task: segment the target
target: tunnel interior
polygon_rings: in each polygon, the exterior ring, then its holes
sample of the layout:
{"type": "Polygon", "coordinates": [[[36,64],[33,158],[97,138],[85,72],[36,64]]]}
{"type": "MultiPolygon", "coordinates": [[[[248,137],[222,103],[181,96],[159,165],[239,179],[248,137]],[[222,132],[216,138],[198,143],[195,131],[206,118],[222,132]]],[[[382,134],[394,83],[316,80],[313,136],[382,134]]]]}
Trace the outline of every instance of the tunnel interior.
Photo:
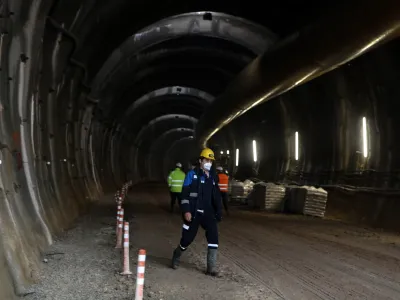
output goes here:
{"type": "MultiPolygon", "coordinates": [[[[16,295],[23,295],[38,278],[34,275],[39,266],[40,253],[78,216],[86,211],[100,196],[114,191],[130,179],[135,184],[151,181],[164,182],[169,172],[179,160],[187,170],[200,151],[195,134],[198,121],[241,71],[261,54],[267,53],[288,36],[318,21],[334,7],[346,7],[345,2],[306,1],[271,3],[248,1],[244,4],[216,1],[188,2],[179,1],[175,3],[152,1],[140,4],[122,0],[106,1],[78,0],[0,0],[0,260],[0,299],[11,299],[16,295]]],[[[398,115],[400,91],[397,80],[400,76],[399,41],[395,39],[348,63],[251,110],[233,121],[214,135],[208,144],[216,153],[217,160],[238,180],[254,177],[265,181],[322,186],[332,190],[338,186],[352,186],[364,193],[395,193],[399,189],[400,145],[397,139],[400,123],[398,115]]],[[[336,204],[335,210],[345,210],[346,205],[336,204]]]]}

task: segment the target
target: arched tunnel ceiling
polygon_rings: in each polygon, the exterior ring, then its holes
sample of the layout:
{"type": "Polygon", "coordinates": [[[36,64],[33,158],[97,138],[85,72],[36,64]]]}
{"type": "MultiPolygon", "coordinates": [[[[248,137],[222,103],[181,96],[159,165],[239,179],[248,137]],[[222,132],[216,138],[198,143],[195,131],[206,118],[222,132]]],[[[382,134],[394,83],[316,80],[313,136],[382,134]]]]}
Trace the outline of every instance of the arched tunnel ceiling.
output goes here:
{"type": "Polygon", "coordinates": [[[167,97],[165,96],[156,98],[148,104],[142,106],[136,110],[135,114],[132,114],[124,118],[122,125],[131,136],[136,136],[137,132],[139,131],[150,122],[158,117],[170,114],[177,114],[189,116],[198,119],[203,113],[206,102],[200,101],[196,98],[185,96],[179,96],[171,95],[167,97]]]}
{"type": "MultiPolygon", "coordinates": [[[[255,57],[268,49],[277,39],[275,32],[285,35],[285,31],[273,24],[279,20],[266,10],[261,14],[255,13],[257,4],[253,3],[235,7],[231,2],[228,8],[223,1],[204,2],[197,4],[183,3],[179,9],[157,4],[157,9],[143,15],[140,8],[119,0],[94,6],[90,1],[71,4],[69,9],[78,11],[72,20],[61,15],[61,9],[67,2],[60,0],[52,9],[53,17],[63,24],[71,24],[71,28],[80,42],[74,57],[85,65],[92,90],[89,96],[99,102],[95,115],[103,122],[117,126],[122,123],[131,137],[143,126],[153,119],[165,114],[174,113],[181,113],[198,117],[204,110],[188,113],[189,107],[186,103],[184,109],[168,102],[176,100],[171,97],[155,96],[164,99],[152,103],[153,114],[137,115],[138,111],[132,111],[136,101],[142,102],[143,97],[157,95],[154,91],[170,86],[181,85],[198,89],[215,97],[221,93],[232,79],[255,57]],[[107,35],[107,42],[93,52],[87,45],[95,47],[107,35]],[[127,23],[128,15],[133,22],[127,23]]],[[[307,13],[314,18],[318,15],[312,10],[307,13]]],[[[300,20],[295,14],[291,14],[289,18],[300,20]]],[[[317,6],[314,11],[319,11],[322,6],[317,6]]],[[[277,6],[278,10],[285,6],[277,6]]]]}
{"type": "MultiPolygon", "coordinates": [[[[201,106],[205,106],[211,103],[214,98],[213,96],[205,92],[195,88],[176,86],[172,86],[170,87],[166,87],[155,90],[141,97],[137,100],[132,103],[129,108],[125,111],[123,116],[122,123],[137,111],[141,106],[148,107],[156,105],[165,98],[175,97],[176,99],[180,98],[187,99],[187,101],[192,101],[196,104],[201,106]]],[[[160,103],[162,105],[166,103],[160,103]]]]}
{"type": "Polygon", "coordinates": [[[167,115],[164,115],[153,120],[139,131],[135,139],[135,143],[138,147],[143,148],[149,147],[149,142],[151,143],[152,140],[156,140],[160,135],[169,130],[175,128],[190,128],[194,129],[195,124],[197,123],[197,119],[193,117],[185,115],[175,114],[171,114],[167,115]]]}
{"type": "Polygon", "coordinates": [[[167,17],[184,13],[200,11],[217,11],[244,18],[263,25],[280,35],[286,35],[294,30],[307,24],[316,19],[321,10],[328,10],[332,4],[325,3],[318,1],[280,1],[268,5],[266,10],[265,4],[257,1],[247,1],[243,3],[227,3],[223,0],[194,2],[180,1],[175,1],[173,5],[170,3],[148,2],[142,5],[129,1],[117,0],[111,2],[77,1],[60,0],[52,9],[51,15],[61,23],[65,24],[66,28],[72,27],[81,40],[84,41],[76,54],[76,58],[81,61],[86,61],[91,58],[88,68],[91,78],[96,74],[107,57],[128,37],[142,29],[167,17]]]}
{"type": "Polygon", "coordinates": [[[192,128],[178,127],[166,131],[158,137],[151,147],[149,153],[153,153],[158,152],[160,151],[165,152],[166,150],[170,145],[171,144],[176,141],[176,137],[189,136],[193,136],[194,131],[192,128]]]}
{"type": "Polygon", "coordinates": [[[117,71],[117,69],[126,66],[130,58],[151,46],[184,36],[198,36],[213,37],[229,41],[242,46],[259,55],[266,51],[276,39],[276,36],[266,28],[247,20],[230,15],[214,12],[194,12],[174,16],[161,20],[141,30],[130,37],[119,47],[115,50],[107,60],[94,79],[92,84],[93,92],[92,97],[97,98],[100,92],[117,71]]]}
{"type": "MultiPolygon", "coordinates": [[[[196,12],[169,17],[148,26],[134,34],[113,52],[93,81],[91,98],[98,99],[103,117],[114,123],[113,119],[120,119],[126,128],[142,127],[148,121],[134,117],[135,109],[146,101],[152,101],[152,109],[158,104],[167,109],[169,97],[162,97],[166,95],[190,95],[194,102],[197,98],[208,102],[212,99],[214,94],[219,94],[232,78],[258,54],[264,53],[275,41],[277,37],[266,28],[244,19],[220,13],[196,12]],[[184,84],[188,86],[178,93],[175,88],[169,89],[164,87],[168,79],[170,84],[184,84]],[[154,101],[153,98],[163,98],[163,101],[154,101]]],[[[139,140],[135,138],[135,145],[139,140]]]]}
{"type": "Polygon", "coordinates": [[[135,57],[135,61],[124,65],[129,67],[119,69],[115,78],[119,78],[108,84],[106,89],[102,91],[102,97],[99,104],[106,117],[116,118],[123,112],[136,100],[154,91],[167,86],[180,85],[199,89],[211,95],[217,95],[222,92],[227,84],[254,58],[254,54],[230,53],[236,49],[218,41],[212,43],[205,41],[204,45],[186,45],[192,43],[198,44],[202,40],[196,39],[175,41],[170,45],[158,45],[164,49],[156,49],[135,57]]]}

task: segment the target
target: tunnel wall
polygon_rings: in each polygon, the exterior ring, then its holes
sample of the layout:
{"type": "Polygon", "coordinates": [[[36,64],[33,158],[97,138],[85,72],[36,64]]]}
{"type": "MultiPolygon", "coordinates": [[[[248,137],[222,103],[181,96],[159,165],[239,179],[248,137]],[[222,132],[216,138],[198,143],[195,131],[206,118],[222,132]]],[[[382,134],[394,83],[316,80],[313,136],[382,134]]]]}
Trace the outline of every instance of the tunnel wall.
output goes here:
{"type": "Polygon", "coordinates": [[[360,224],[377,228],[381,228],[393,231],[400,232],[400,218],[397,216],[400,209],[399,193],[392,194],[367,191],[358,191],[350,189],[340,188],[328,188],[328,199],[326,211],[326,217],[343,220],[352,223],[360,224]]]}
{"type": "MultiPolygon", "coordinates": [[[[400,90],[397,80],[400,74],[400,62],[399,58],[400,40],[395,40],[327,74],[293,90],[252,110],[229,125],[229,129],[233,130],[237,147],[240,151],[239,168],[233,168],[236,178],[243,180],[247,178],[256,177],[265,181],[322,186],[330,190],[326,216],[366,225],[400,231],[399,219],[396,213],[399,208],[398,198],[400,182],[400,143],[398,139],[400,128],[400,119],[398,115],[400,90]],[[363,158],[362,121],[363,116],[367,118],[368,158],[363,158]],[[299,159],[295,160],[294,135],[297,130],[299,137],[299,159]],[[253,162],[252,139],[257,140],[258,162],[253,162]]],[[[227,134],[227,130],[223,129],[221,135],[227,134]]],[[[230,148],[235,152],[235,147],[231,143],[230,148]]]]}
{"type": "Polygon", "coordinates": [[[229,125],[234,131],[235,140],[240,151],[240,166],[235,173],[240,177],[244,172],[244,167],[248,170],[245,175],[258,177],[264,180],[320,185],[338,184],[394,189],[399,189],[400,145],[397,137],[400,129],[400,118],[398,118],[400,89],[396,80],[400,74],[399,56],[400,40],[395,40],[315,80],[297,88],[254,109],[229,125]],[[367,119],[368,157],[363,158],[362,123],[363,116],[367,119]],[[251,142],[254,138],[258,142],[258,163],[252,162],[252,149],[251,142]],[[299,160],[294,159],[294,135],[297,130],[299,137],[299,160]]]}
{"type": "Polygon", "coordinates": [[[87,89],[82,84],[86,70],[70,62],[70,58],[74,50],[74,40],[55,22],[50,21],[46,16],[52,1],[42,1],[14,0],[1,3],[0,94],[0,280],[0,299],[13,299],[15,295],[23,295],[29,292],[30,285],[37,280],[40,256],[48,245],[52,243],[52,237],[68,227],[78,214],[86,211],[88,204],[99,198],[102,192],[93,155],[93,146],[91,118],[94,106],[86,101],[87,89]]]}

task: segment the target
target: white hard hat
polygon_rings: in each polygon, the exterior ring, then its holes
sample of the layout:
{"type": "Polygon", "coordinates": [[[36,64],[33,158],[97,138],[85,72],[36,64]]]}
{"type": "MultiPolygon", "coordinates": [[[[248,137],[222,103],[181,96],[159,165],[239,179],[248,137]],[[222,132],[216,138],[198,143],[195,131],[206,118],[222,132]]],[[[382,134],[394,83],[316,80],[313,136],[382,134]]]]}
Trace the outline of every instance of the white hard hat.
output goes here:
{"type": "Polygon", "coordinates": [[[220,166],[216,168],[218,171],[223,171],[223,168],[220,166]]]}
{"type": "Polygon", "coordinates": [[[179,161],[177,164],[176,162],[176,166],[180,168],[182,167],[182,165],[179,161]]]}

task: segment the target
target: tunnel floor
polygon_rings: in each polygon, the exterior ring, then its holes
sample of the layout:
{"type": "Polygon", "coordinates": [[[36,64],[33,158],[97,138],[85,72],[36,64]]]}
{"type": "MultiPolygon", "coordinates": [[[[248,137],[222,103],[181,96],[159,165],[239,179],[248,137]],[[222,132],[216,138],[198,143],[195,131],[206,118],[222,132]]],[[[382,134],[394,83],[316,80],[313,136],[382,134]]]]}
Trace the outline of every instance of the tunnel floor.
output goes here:
{"type": "MultiPolygon", "coordinates": [[[[324,220],[300,216],[278,215],[253,212],[233,207],[231,216],[224,219],[220,226],[219,266],[222,277],[214,278],[204,275],[206,248],[204,231],[200,230],[196,240],[184,257],[179,270],[169,269],[170,256],[180,237],[181,223],[179,213],[172,215],[168,212],[169,196],[164,187],[155,184],[136,187],[129,194],[125,208],[126,218],[130,223],[131,254],[131,269],[135,274],[138,248],[144,248],[147,252],[144,299],[294,299],[400,299],[400,239],[397,235],[359,227],[331,220],[324,220]]],[[[58,238],[43,258],[43,269],[40,275],[41,281],[25,299],[31,300],[60,299],[134,299],[135,287],[135,277],[122,277],[119,273],[122,267],[120,251],[115,249],[115,207],[112,196],[106,196],[71,228],[58,238]]]]}

